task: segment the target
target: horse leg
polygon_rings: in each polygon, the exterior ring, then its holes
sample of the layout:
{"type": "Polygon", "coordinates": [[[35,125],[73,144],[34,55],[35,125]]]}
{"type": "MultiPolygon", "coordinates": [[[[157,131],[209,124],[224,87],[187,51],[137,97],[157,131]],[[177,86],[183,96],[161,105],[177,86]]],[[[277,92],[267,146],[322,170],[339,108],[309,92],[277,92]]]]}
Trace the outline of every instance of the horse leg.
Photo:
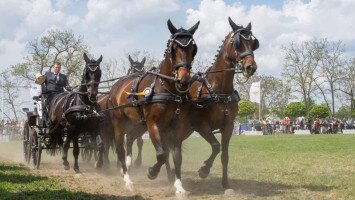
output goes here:
{"type": "Polygon", "coordinates": [[[181,147],[181,142],[179,142],[174,145],[173,154],[173,158],[175,169],[175,180],[174,185],[176,189],[176,196],[178,197],[182,197],[186,195],[186,191],[185,190],[182,186],[181,177],[181,166],[182,162],[181,147]]]}
{"type": "MultiPolygon", "coordinates": [[[[110,139],[112,137],[108,137],[114,134],[111,130],[110,132],[111,129],[107,128],[111,125],[106,122],[105,121],[100,123],[100,131],[99,136],[95,139],[98,139],[98,137],[101,139],[102,145],[104,149],[102,149],[103,153],[103,166],[106,166],[104,167],[109,168],[110,164],[109,157],[108,159],[111,142],[110,139]]],[[[97,142],[99,150],[100,152],[100,145],[98,140],[97,142]]]]}
{"type": "Polygon", "coordinates": [[[152,180],[156,178],[158,175],[160,171],[161,166],[164,164],[165,164],[166,159],[166,155],[164,150],[163,147],[161,137],[162,136],[159,132],[158,127],[156,124],[152,124],[149,126],[148,124],[148,131],[152,142],[154,146],[156,151],[157,163],[152,166],[154,167],[149,167],[148,172],[148,178],[152,180]]]}
{"type": "Polygon", "coordinates": [[[125,157],[124,140],[124,136],[123,132],[119,127],[118,129],[117,125],[116,123],[115,129],[115,133],[116,149],[117,155],[119,160],[121,164],[122,172],[124,179],[126,188],[130,191],[133,191],[133,183],[130,179],[126,165],[125,161],[125,157]]]}
{"type": "Polygon", "coordinates": [[[95,164],[95,168],[98,169],[102,168],[103,164],[104,157],[105,147],[103,140],[102,140],[100,135],[99,134],[96,138],[96,142],[98,149],[98,159],[95,164]]]}
{"type": "Polygon", "coordinates": [[[67,137],[65,138],[64,139],[62,147],[62,154],[63,166],[64,170],[69,170],[70,168],[68,160],[67,161],[68,150],[70,146],[71,136],[72,135],[67,132],[67,137]]]}
{"type": "Polygon", "coordinates": [[[173,168],[172,170],[170,166],[169,155],[169,150],[168,148],[164,148],[164,150],[166,153],[166,159],[165,163],[166,169],[168,180],[169,182],[173,182],[175,178],[175,171],[173,168]]]}
{"type": "Polygon", "coordinates": [[[212,151],[211,155],[210,156],[207,160],[204,161],[204,164],[198,171],[200,178],[205,178],[209,175],[210,171],[210,167],[211,168],[216,157],[219,154],[220,150],[220,143],[211,131],[203,133],[199,134],[211,145],[212,151]]]}
{"type": "Polygon", "coordinates": [[[229,149],[229,144],[233,129],[233,126],[227,126],[222,132],[222,136],[221,140],[222,150],[221,158],[222,164],[223,173],[222,178],[222,185],[225,190],[226,193],[230,188],[228,177],[228,167],[229,157],[228,153],[229,149]]]}
{"type": "Polygon", "coordinates": [[[74,170],[76,174],[80,174],[81,173],[79,169],[78,161],[79,151],[80,153],[79,147],[78,136],[77,134],[73,134],[73,148],[74,164],[74,170]]]}
{"type": "MultiPolygon", "coordinates": [[[[121,168],[121,162],[119,156],[119,154],[118,149],[116,144],[116,151],[117,159],[117,163],[116,164],[117,168],[121,168]]],[[[122,173],[123,173],[123,172],[122,171],[122,173]]]]}
{"type": "Polygon", "coordinates": [[[130,132],[126,134],[126,152],[127,150],[126,155],[126,165],[128,169],[130,168],[132,160],[132,149],[133,143],[136,138],[134,137],[134,133],[130,132]]]}
{"type": "Polygon", "coordinates": [[[139,168],[140,166],[141,168],[142,162],[142,153],[143,141],[142,137],[138,137],[136,141],[137,141],[138,153],[137,157],[134,163],[135,167],[139,168]]]}

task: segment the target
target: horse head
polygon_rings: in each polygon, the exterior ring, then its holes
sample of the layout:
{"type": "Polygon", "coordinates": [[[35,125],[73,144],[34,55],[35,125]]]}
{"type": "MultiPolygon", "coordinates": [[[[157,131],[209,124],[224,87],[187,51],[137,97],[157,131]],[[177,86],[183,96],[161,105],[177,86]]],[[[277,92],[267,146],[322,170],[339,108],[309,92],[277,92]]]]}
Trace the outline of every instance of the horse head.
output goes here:
{"type": "Polygon", "coordinates": [[[167,23],[169,31],[172,35],[168,43],[168,48],[165,56],[168,56],[171,62],[172,66],[172,72],[176,79],[175,86],[176,90],[181,93],[187,92],[189,84],[191,78],[190,73],[192,63],[197,52],[197,46],[194,41],[193,36],[199,25],[199,21],[193,26],[187,30],[182,28],[178,29],[175,27],[169,19],[167,23]]]}
{"type": "Polygon", "coordinates": [[[227,52],[226,56],[229,61],[236,67],[239,72],[243,73],[244,76],[248,78],[254,74],[257,68],[257,65],[254,59],[254,52],[259,46],[259,42],[253,34],[251,30],[252,27],[250,22],[245,28],[242,26],[240,26],[233,22],[229,16],[229,23],[233,31],[232,33],[228,35],[225,41],[225,52],[227,52]]]}
{"type": "Polygon", "coordinates": [[[137,61],[135,61],[131,58],[130,54],[128,58],[129,58],[130,66],[131,64],[130,71],[132,73],[136,73],[143,72],[144,70],[144,65],[146,61],[146,58],[144,57],[141,62],[137,61]]]}
{"type": "Polygon", "coordinates": [[[88,98],[91,103],[95,103],[97,100],[99,81],[100,83],[101,73],[100,64],[103,58],[101,54],[100,59],[95,60],[93,59],[89,59],[85,52],[84,54],[84,59],[86,64],[85,67],[83,74],[82,81],[82,85],[84,85],[87,93],[88,93],[88,98]]]}

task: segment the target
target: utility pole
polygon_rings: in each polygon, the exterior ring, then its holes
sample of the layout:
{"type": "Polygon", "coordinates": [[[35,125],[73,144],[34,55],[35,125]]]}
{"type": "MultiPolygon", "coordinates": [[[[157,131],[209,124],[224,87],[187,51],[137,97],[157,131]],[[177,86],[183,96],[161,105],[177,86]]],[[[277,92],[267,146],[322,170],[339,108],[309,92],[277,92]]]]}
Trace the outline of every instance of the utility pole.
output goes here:
{"type": "MultiPolygon", "coordinates": [[[[0,77],[1,83],[1,117],[3,121],[4,119],[4,92],[3,79],[4,78],[0,77]]],[[[2,75],[2,74],[0,75],[1,77],[2,75]]]]}

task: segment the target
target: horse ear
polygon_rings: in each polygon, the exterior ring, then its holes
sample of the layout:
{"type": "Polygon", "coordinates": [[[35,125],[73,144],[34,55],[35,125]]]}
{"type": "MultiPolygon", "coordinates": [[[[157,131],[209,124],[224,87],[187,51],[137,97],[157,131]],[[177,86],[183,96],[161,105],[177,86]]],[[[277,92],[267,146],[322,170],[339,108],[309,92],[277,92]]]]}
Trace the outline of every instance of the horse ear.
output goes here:
{"type": "Polygon", "coordinates": [[[174,35],[177,31],[176,27],[174,26],[170,20],[170,18],[167,22],[168,28],[172,35],[174,35]]]}
{"type": "Polygon", "coordinates": [[[96,62],[99,64],[100,64],[103,58],[102,54],[96,62]]]}
{"type": "Polygon", "coordinates": [[[86,63],[89,63],[90,61],[90,60],[87,55],[88,54],[84,53],[83,56],[86,63]]]}
{"type": "Polygon", "coordinates": [[[197,29],[199,25],[200,21],[199,20],[196,24],[189,29],[188,28],[188,32],[189,32],[193,35],[197,29]]]}
{"type": "Polygon", "coordinates": [[[252,27],[251,22],[249,22],[246,28],[247,30],[251,31],[252,27]]]}
{"type": "Polygon", "coordinates": [[[144,57],[141,62],[142,65],[144,65],[146,61],[146,57],[144,57]]]}
{"type": "Polygon", "coordinates": [[[228,20],[231,27],[233,31],[235,31],[240,27],[234,23],[230,17],[228,17],[228,20]]]}
{"type": "Polygon", "coordinates": [[[132,66],[134,62],[130,55],[129,56],[128,58],[130,63],[132,66]]]}

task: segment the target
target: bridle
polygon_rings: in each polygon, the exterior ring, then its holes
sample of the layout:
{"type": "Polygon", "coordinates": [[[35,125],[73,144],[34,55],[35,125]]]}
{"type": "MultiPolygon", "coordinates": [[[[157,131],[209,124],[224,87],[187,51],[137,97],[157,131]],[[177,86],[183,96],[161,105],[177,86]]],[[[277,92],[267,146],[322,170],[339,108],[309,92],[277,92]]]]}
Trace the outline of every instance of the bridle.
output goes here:
{"type": "Polygon", "coordinates": [[[259,48],[259,43],[258,39],[254,36],[250,30],[244,28],[240,28],[232,33],[231,37],[232,37],[231,43],[237,56],[235,60],[231,60],[230,64],[234,67],[236,75],[236,81],[239,83],[243,83],[247,82],[249,78],[246,73],[245,69],[244,69],[242,61],[245,57],[250,56],[254,57],[254,55],[253,51],[254,51],[259,48]],[[253,40],[253,45],[252,50],[247,50],[242,52],[238,50],[238,47],[240,43],[240,37],[244,38],[243,39],[248,41],[253,40]],[[241,80],[238,75],[238,74],[242,73],[244,77],[244,80],[241,80]],[[242,32],[247,33],[247,35],[242,33],[242,32]]]}
{"type": "Polygon", "coordinates": [[[139,63],[140,64],[136,63],[138,64],[133,64],[131,67],[131,69],[135,72],[143,72],[144,70],[144,66],[139,63]]]}
{"type": "MultiPolygon", "coordinates": [[[[193,35],[189,32],[185,30],[181,29],[179,29],[181,30],[170,37],[172,38],[169,39],[167,47],[168,47],[166,52],[169,56],[170,62],[173,63],[173,59],[172,46],[174,42],[178,45],[182,47],[187,47],[191,42],[194,46],[194,49],[192,53],[192,55],[193,59],[197,52],[197,46],[193,38],[193,35]]],[[[185,93],[187,92],[189,88],[187,86],[187,90],[183,90],[179,89],[177,79],[178,81],[178,77],[177,70],[181,67],[183,67],[190,70],[192,66],[193,60],[190,62],[183,60],[182,62],[176,63],[172,66],[175,82],[175,89],[180,93],[185,93]]]]}
{"type": "MultiPolygon", "coordinates": [[[[83,81],[84,79],[86,83],[82,83],[81,85],[85,85],[87,87],[88,85],[95,84],[99,84],[99,82],[94,82],[92,81],[86,82],[86,74],[88,71],[95,72],[95,74],[97,70],[100,70],[99,66],[100,65],[95,62],[91,62],[93,63],[87,63],[85,66],[85,68],[83,74],[83,81]]],[[[96,103],[97,99],[96,97],[96,100],[90,100],[92,99],[88,96],[92,95],[88,92],[87,91],[88,98],[91,103],[96,103]]]]}

